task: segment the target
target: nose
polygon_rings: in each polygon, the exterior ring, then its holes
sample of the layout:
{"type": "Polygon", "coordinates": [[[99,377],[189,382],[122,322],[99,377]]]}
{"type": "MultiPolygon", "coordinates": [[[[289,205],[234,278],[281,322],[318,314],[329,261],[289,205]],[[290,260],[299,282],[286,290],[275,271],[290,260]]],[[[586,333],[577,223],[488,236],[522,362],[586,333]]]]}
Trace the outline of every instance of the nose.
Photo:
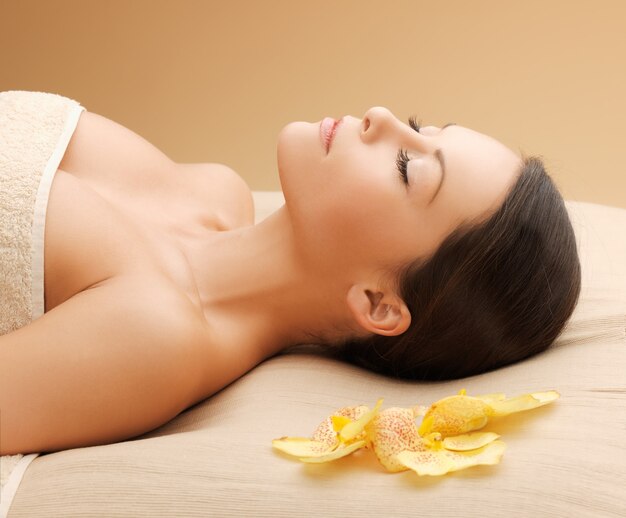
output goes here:
{"type": "Polygon", "coordinates": [[[361,132],[362,139],[366,142],[371,142],[383,136],[393,130],[395,124],[399,122],[391,112],[391,111],[384,107],[371,107],[363,116],[361,132]]]}

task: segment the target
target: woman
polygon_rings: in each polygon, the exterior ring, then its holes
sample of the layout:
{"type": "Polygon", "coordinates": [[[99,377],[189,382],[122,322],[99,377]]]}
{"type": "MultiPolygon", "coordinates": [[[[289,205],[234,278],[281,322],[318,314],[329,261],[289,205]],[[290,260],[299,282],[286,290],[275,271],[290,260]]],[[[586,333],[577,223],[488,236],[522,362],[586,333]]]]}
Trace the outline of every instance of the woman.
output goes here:
{"type": "Polygon", "coordinates": [[[286,204],[264,221],[254,226],[251,192],[235,172],[220,164],[176,164],[133,132],[95,113],[81,112],[53,175],[45,217],[45,307],[42,316],[0,337],[1,454],[49,451],[123,440],[160,426],[193,404],[210,396],[267,358],[306,343],[319,343],[320,350],[379,372],[407,378],[442,379],[471,375],[514,362],[546,349],[562,329],[576,303],[580,287],[580,271],[574,235],[560,195],[537,159],[522,158],[493,138],[457,125],[419,127],[413,119],[407,126],[384,108],[374,107],[357,117],[287,124],[278,137],[278,167],[286,204]]]}

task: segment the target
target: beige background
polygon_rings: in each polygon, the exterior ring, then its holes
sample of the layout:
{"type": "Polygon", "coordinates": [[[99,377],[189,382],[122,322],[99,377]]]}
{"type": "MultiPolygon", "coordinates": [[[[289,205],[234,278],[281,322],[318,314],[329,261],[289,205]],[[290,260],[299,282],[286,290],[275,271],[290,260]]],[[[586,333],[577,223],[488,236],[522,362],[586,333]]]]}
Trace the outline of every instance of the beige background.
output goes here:
{"type": "Polygon", "coordinates": [[[403,120],[414,113],[425,123],[437,125],[452,121],[492,135],[517,150],[543,156],[565,198],[626,207],[626,169],[623,164],[626,135],[626,1],[616,0],[467,1],[247,0],[186,0],[156,1],[0,0],[0,90],[15,89],[49,91],[75,98],[89,110],[104,115],[136,131],[178,162],[223,162],[238,171],[255,191],[280,189],[276,165],[276,136],[284,125],[293,120],[317,121],[325,116],[362,115],[369,106],[385,105],[403,120]]]}

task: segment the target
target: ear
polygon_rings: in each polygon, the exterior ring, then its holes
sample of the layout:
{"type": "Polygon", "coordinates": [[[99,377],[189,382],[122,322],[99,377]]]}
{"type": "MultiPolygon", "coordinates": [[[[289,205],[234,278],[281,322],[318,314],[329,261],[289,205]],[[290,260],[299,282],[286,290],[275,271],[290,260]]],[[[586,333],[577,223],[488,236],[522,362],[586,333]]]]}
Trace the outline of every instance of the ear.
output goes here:
{"type": "Polygon", "coordinates": [[[411,315],[403,300],[395,294],[372,290],[364,284],[359,283],[352,286],[347,293],[346,301],[356,322],[365,330],[371,333],[389,336],[395,336],[401,334],[407,330],[411,321],[411,315]]]}

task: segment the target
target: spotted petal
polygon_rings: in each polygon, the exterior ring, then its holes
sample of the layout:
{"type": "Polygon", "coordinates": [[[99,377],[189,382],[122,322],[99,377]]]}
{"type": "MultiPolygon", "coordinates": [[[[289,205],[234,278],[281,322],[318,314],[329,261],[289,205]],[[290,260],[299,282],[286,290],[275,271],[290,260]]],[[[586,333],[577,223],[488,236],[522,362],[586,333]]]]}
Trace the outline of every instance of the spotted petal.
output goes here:
{"type": "MultiPolygon", "coordinates": [[[[354,421],[359,420],[362,416],[367,414],[370,410],[367,406],[361,405],[340,408],[318,425],[311,438],[297,437],[289,437],[285,436],[272,441],[272,445],[277,449],[286,453],[297,457],[301,460],[304,458],[323,458],[337,450],[340,445],[345,444],[338,438],[338,432],[354,421]]],[[[344,451],[343,456],[351,452],[345,453],[344,451]]]]}
{"type": "Polygon", "coordinates": [[[474,432],[476,433],[467,434],[451,437],[444,438],[442,442],[443,447],[448,450],[461,451],[475,450],[499,438],[499,434],[491,432],[474,432]]]}
{"type": "Polygon", "coordinates": [[[366,440],[363,440],[354,442],[342,447],[340,447],[329,453],[323,456],[315,457],[303,457],[298,460],[308,463],[319,463],[328,462],[348,455],[361,448],[366,444],[366,440]]]}
{"type": "Polygon", "coordinates": [[[501,441],[496,440],[476,450],[459,452],[446,450],[445,448],[438,450],[416,451],[403,451],[396,455],[397,461],[406,467],[413,470],[419,475],[428,475],[435,476],[477,465],[493,465],[499,462],[507,445],[501,441]]]}
{"type": "Polygon", "coordinates": [[[378,413],[379,409],[383,402],[383,398],[379,398],[374,408],[363,413],[358,419],[347,424],[340,430],[340,439],[345,442],[352,440],[352,439],[363,432],[365,427],[378,413]]]}
{"type": "Polygon", "coordinates": [[[342,429],[346,424],[346,420],[337,420],[333,421],[333,417],[337,418],[347,418],[351,421],[357,420],[363,415],[369,411],[369,407],[364,405],[356,406],[342,407],[326,418],[315,430],[311,438],[312,439],[326,444],[329,451],[333,450],[339,445],[340,441],[335,426],[342,429]]]}
{"type": "Polygon", "coordinates": [[[380,412],[366,427],[367,436],[380,463],[390,472],[404,471],[408,468],[397,461],[395,455],[404,450],[418,451],[425,449],[414,421],[415,415],[412,409],[408,408],[391,407],[380,412]]]}
{"type": "Polygon", "coordinates": [[[273,447],[290,455],[298,457],[320,457],[326,455],[334,450],[334,447],[329,447],[327,443],[311,440],[307,438],[295,437],[283,437],[279,439],[274,439],[272,442],[273,447]]]}
{"type": "Polygon", "coordinates": [[[331,420],[333,425],[333,429],[335,432],[339,432],[348,424],[352,422],[353,422],[350,418],[343,416],[332,415],[331,420]]]}

